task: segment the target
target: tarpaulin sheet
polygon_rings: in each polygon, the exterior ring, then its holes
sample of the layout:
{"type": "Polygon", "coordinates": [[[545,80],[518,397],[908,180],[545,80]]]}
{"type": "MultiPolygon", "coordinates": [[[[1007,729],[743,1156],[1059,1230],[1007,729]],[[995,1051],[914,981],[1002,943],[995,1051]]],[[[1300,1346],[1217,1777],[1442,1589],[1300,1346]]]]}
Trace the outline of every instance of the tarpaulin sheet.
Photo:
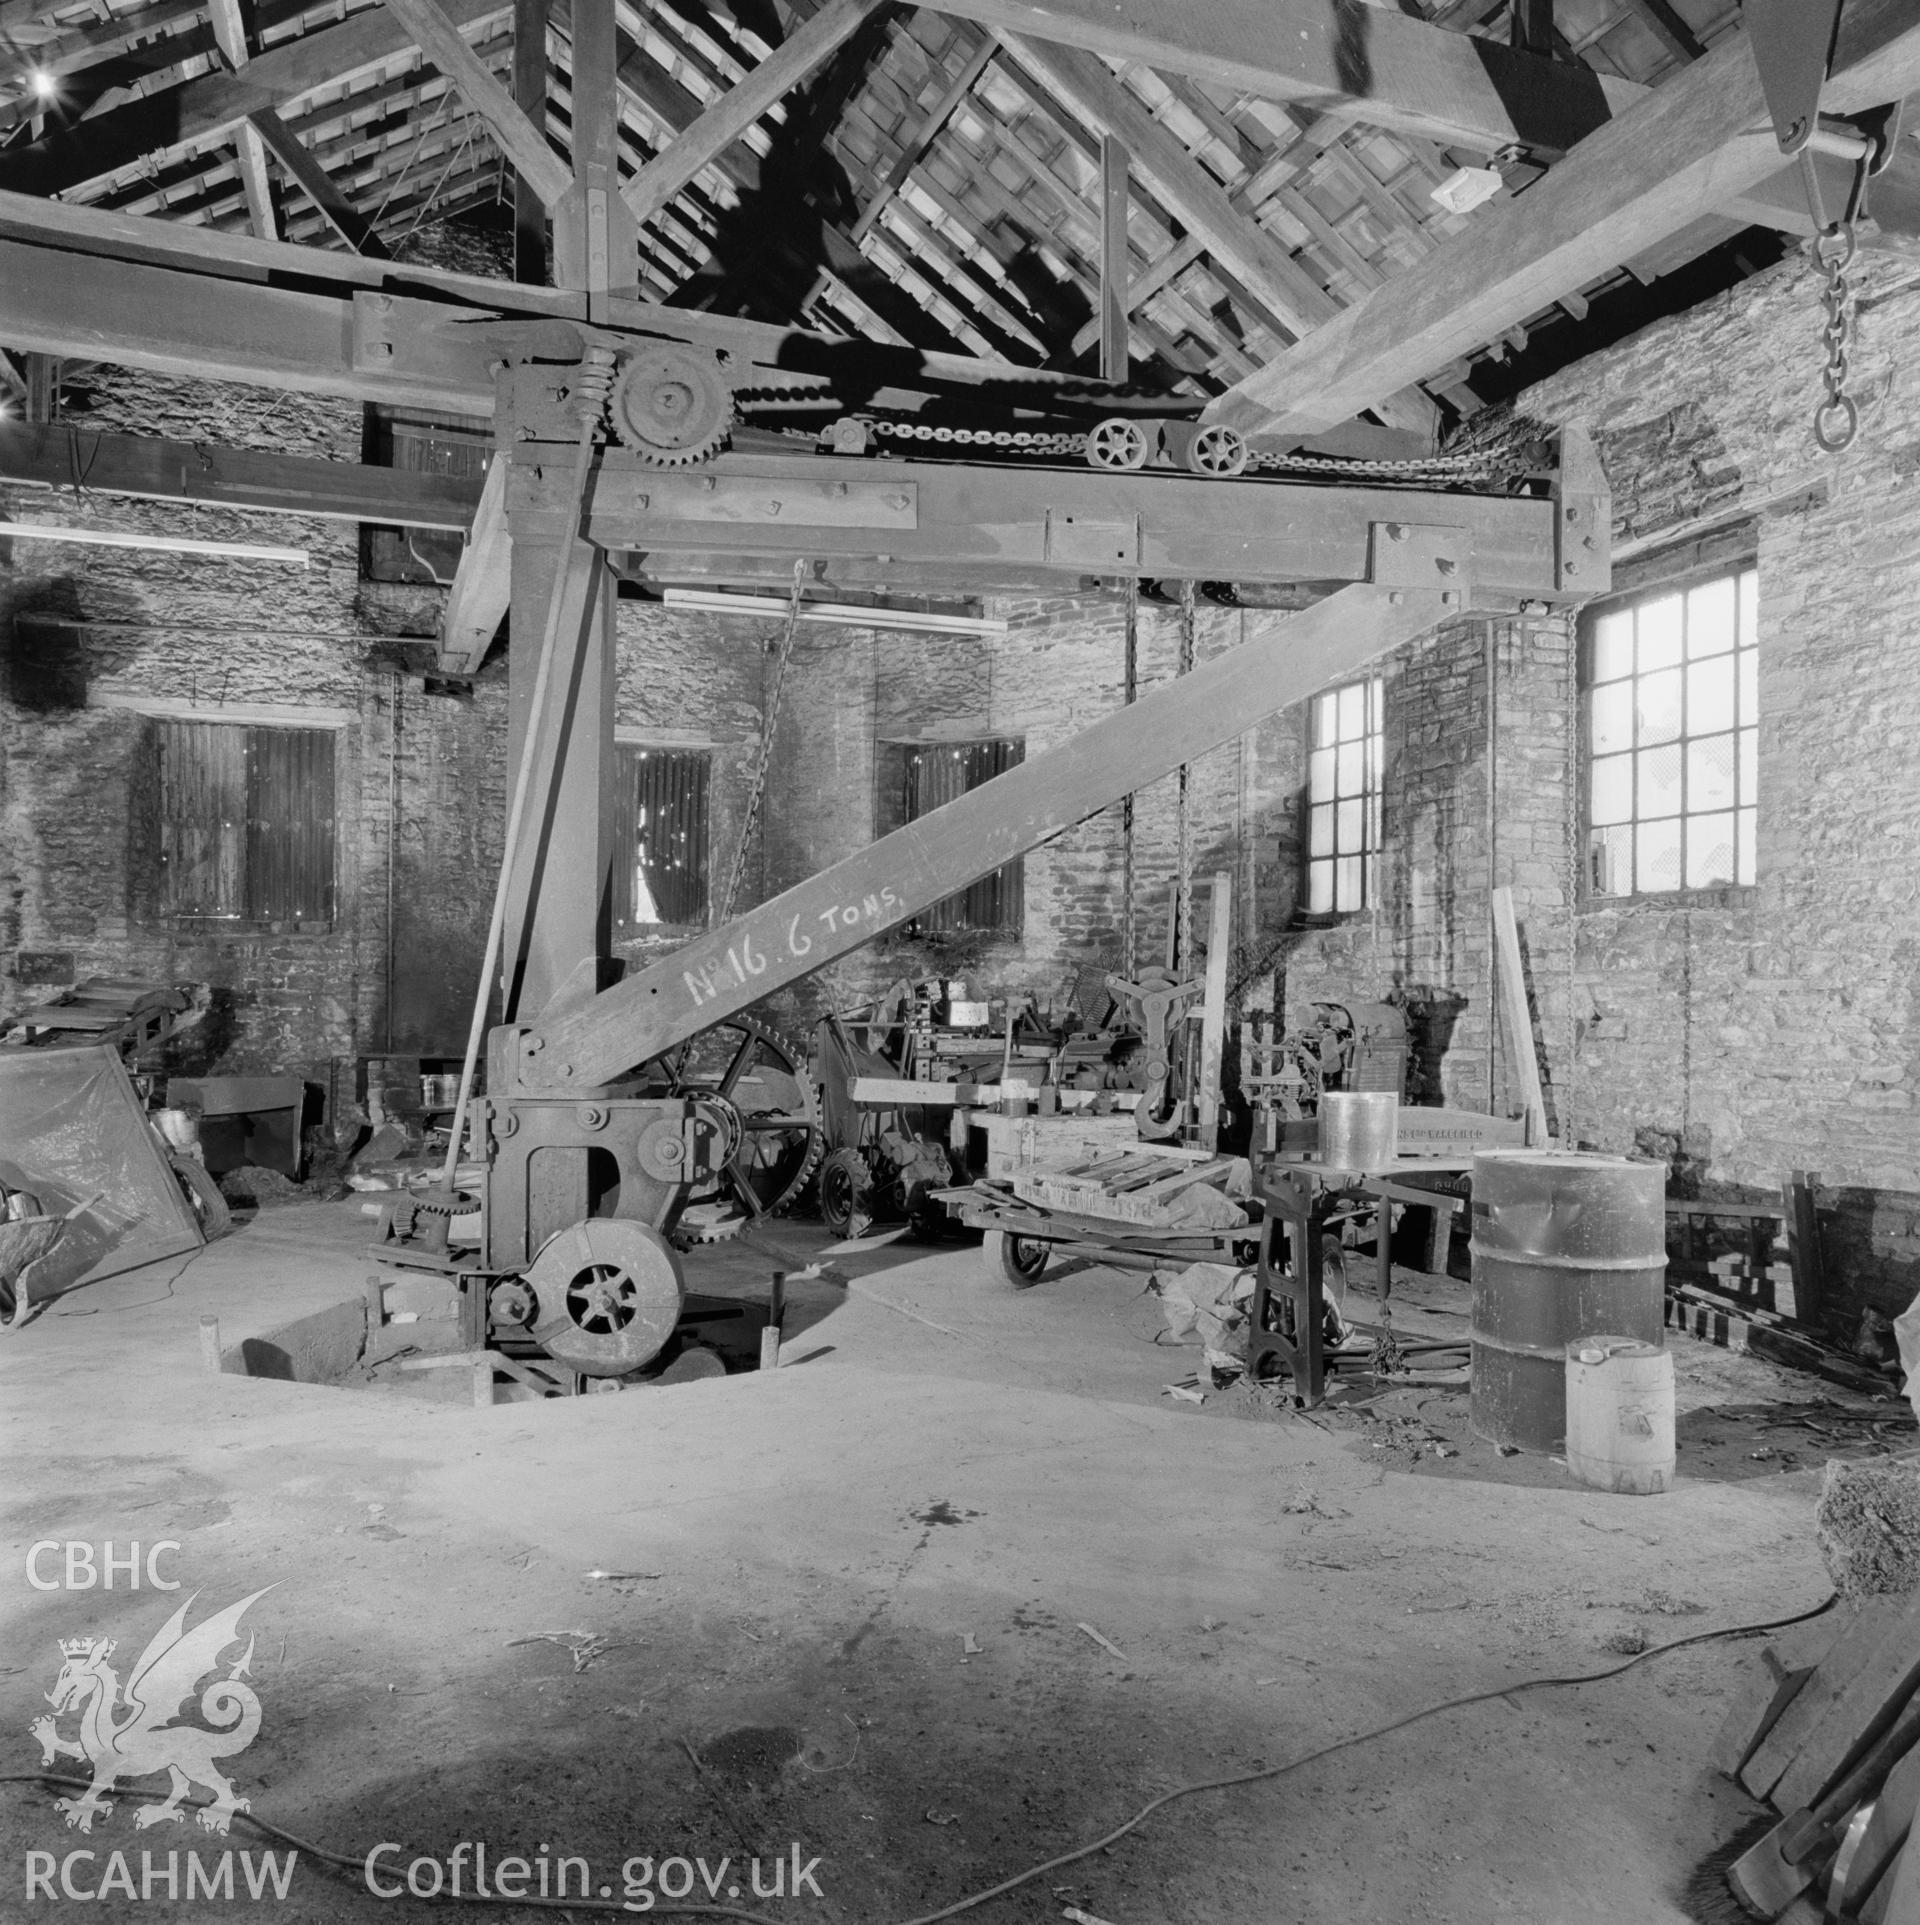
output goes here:
{"type": "Polygon", "coordinates": [[[36,1301],[86,1283],[201,1247],[196,1220],[159,1146],[116,1051],[108,1047],[0,1049],[0,1183],[35,1194],[47,1215],[61,1215],[98,1191],[100,1198],[73,1221],[33,1274],[30,1291],[36,1301]]]}

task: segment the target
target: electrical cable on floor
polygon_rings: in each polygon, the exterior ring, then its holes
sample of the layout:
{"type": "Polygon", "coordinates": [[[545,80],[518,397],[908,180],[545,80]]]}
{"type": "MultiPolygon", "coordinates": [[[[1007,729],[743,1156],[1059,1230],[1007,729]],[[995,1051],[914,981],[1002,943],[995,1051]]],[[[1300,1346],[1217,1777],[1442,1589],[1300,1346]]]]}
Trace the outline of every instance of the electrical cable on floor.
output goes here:
{"type": "MultiPolygon", "coordinates": [[[[1193,1795],[1279,1779],[1320,1761],[1393,1734],[1432,1717],[1529,1690],[1579,1686],[1611,1679],[1646,1661],[1693,1645],[1781,1630],[1823,1615],[1839,1601],[1835,1591],[1816,1607],[1778,1619],[1697,1632],[1642,1651],[1613,1666],[1588,1674],[1536,1677],[1487,1688],[1411,1712],[1391,1722],[1333,1742],[1286,1763],[1182,1785],[1150,1801],[1126,1821],[1094,1842],[1054,1857],[943,1908],[903,1921],[903,1925],[936,1925],[1110,1847],[1164,1807],[1193,1795]]],[[[609,1900],[517,1898],[493,1895],[442,1894],[420,1900],[425,1903],[489,1904],[514,1907],[635,1915],[627,1904],[609,1900]]],[[[265,1834],[346,1872],[362,1872],[365,1862],[325,1850],[244,1810],[234,1816],[265,1834]]],[[[656,1899],[648,1910],[661,1914],[714,1916],[749,1920],[751,1925],[773,1925],[767,1915],[729,1906],[656,1899]]],[[[0,1783],[45,1785],[85,1790],[91,1781],[47,1772],[0,1774],[0,1783]]]]}

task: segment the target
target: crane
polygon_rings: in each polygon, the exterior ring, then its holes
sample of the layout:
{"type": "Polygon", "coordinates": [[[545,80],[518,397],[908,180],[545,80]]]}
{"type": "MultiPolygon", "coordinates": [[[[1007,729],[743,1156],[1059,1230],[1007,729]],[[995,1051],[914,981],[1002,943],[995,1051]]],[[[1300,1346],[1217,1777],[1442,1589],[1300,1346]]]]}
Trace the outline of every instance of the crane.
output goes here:
{"type": "MultiPolygon", "coordinates": [[[[805,1127],[791,1067],[767,1049],[751,1009],[1067,829],[1449,619],[1588,595],[1607,583],[1606,481],[1583,432],[1561,431],[1555,466],[1516,495],[1358,486],[1275,486],[1250,480],[1021,473],[1021,487],[1044,494],[1043,562],[1056,524],[1078,523],[1057,558],[1062,576],[1077,580],[1104,543],[1119,550],[1105,573],[1150,566],[1152,542],[1171,548],[1245,530],[1246,565],[1342,585],[1038,755],[612,983],[592,935],[593,897],[606,860],[590,731],[610,739],[610,705],[595,709],[611,667],[591,654],[611,623],[610,555],[684,541],[689,497],[664,489],[661,470],[596,442],[598,405],[620,378],[605,358],[571,371],[526,360],[502,374],[502,419],[515,421],[506,496],[514,531],[515,609],[548,613],[539,675],[528,678],[522,645],[515,732],[533,792],[502,875],[509,911],[509,1017],[486,1037],[486,1093],[467,1104],[466,1127],[486,1169],[478,1251],[436,1259],[485,1292],[488,1324],[588,1376],[618,1376],[647,1364],[674,1333],[685,1291],[674,1231],[691,1199],[731,1197],[749,1216],[766,1206],[771,1153],[805,1127]]],[[[846,502],[850,483],[894,504],[862,530],[856,508],[808,529],[783,524],[781,540],[898,549],[934,525],[958,483],[907,464],[721,455],[715,481],[846,502]]],[[[476,1204],[452,1195],[424,1208],[421,1233],[446,1251],[445,1219],[476,1204]]],[[[757,528],[748,537],[763,554],[772,535],[757,528]]]]}

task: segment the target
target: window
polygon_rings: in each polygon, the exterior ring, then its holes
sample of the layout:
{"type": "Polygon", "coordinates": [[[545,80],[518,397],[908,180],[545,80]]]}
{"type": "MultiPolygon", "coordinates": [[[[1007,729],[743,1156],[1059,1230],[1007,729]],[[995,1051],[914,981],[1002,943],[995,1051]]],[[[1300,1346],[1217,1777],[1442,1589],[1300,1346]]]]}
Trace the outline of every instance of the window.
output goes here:
{"type": "MultiPolygon", "coordinates": [[[[458,416],[369,404],[365,415],[364,452],[368,464],[442,476],[482,479],[493,449],[494,433],[490,418],[458,416]]],[[[427,584],[452,582],[465,537],[458,531],[362,524],[362,576],[374,581],[427,584]]]]}
{"type": "Polygon", "coordinates": [[[1307,912],[1318,915],[1345,914],[1368,908],[1374,900],[1381,835],[1384,682],[1377,676],[1320,694],[1313,699],[1310,716],[1307,912]]]}
{"type": "Polygon", "coordinates": [[[158,908],[164,917],[241,924],[330,923],[334,913],[335,733],[317,730],[168,719],[148,723],[158,786],[158,908]]]}
{"type": "MultiPolygon", "coordinates": [[[[1021,740],[996,738],[965,742],[881,743],[878,759],[879,789],[876,827],[881,835],[926,815],[1024,761],[1024,744],[1021,740]]],[[[948,934],[967,931],[1017,937],[1024,922],[1024,871],[1022,859],[1016,858],[980,880],[923,911],[905,926],[910,935],[948,934]]]]}
{"type": "Polygon", "coordinates": [[[1617,897],[1754,882],[1757,808],[1757,571],[1750,565],[1683,588],[1654,591],[1583,617],[1586,752],[1587,884],[1592,897],[1617,897]]]}
{"type": "Polygon", "coordinates": [[[709,751],[621,745],[617,753],[613,916],[616,927],[628,930],[657,925],[704,926],[709,914],[709,751]]]}

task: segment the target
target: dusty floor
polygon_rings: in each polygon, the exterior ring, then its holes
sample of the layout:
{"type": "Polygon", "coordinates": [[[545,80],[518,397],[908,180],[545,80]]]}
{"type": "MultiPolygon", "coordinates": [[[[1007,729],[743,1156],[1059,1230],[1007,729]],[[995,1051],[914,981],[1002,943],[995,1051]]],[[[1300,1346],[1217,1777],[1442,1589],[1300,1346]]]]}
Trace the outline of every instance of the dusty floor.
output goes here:
{"type": "MultiPolygon", "coordinates": [[[[0,1345],[8,1474],[0,1770],[27,1771],[66,1637],[112,1636],[126,1668],[179,1602],[197,1592],[193,1620],[270,1585],[244,1620],[263,1723],[229,1768],[259,1817],[356,1860],[385,1840],[384,1885],[472,1840],[500,1859],[583,1858],[612,1903],[644,1860],[741,1913],[876,1925],[919,1917],[1102,1833],[1177,1784],[1284,1762],[1449,1696],[1603,1666],[1644,1642],[1808,1609],[1829,1589],[1809,1529],[1819,1465],[1874,1434],[1848,1393],[1680,1339],[1682,1483],[1660,1499],[1611,1498],[1574,1486],[1561,1466],[1473,1443],[1460,1392],[1399,1390],[1366,1409],[1289,1415],[1270,1400],[1217,1392],[1199,1409],[1162,1395],[1199,1357],[1154,1344],[1162,1314],[1137,1277],[1083,1265],[1020,1292],[987,1275],[976,1246],[894,1243],[846,1261],[850,1285],[802,1285],[781,1372],[489,1411],[203,1372],[197,1319],[217,1312],[226,1341],[359,1293],[366,1224],[348,1203],[272,1209],[196,1259],[76,1292],[0,1345]],[[153,1546],[181,1591],[33,1588],[30,1545],[153,1546]],[[797,1855],[821,1894],[755,1899],[750,1879],[797,1855]]],[[[982,1920],[1057,1920],[1071,1906],[1113,1924],[1687,1919],[1689,1874],[1756,1811],[1700,1763],[1749,1646],[1710,1642],[1594,1685],[1492,1698],[1267,1782],[1180,1801],[1114,1846],[979,1908],[982,1920]]],[[[38,1786],[0,1792],[0,1917],[50,1917],[80,1901],[27,1884],[31,1852],[57,1859],[98,1918],[243,1916],[258,1834],[133,1824],[144,1785],[83,1838],[38,1786]],[[190,1853],[208,1874],[233,1850],[234,1900],[183,1896],[190,1853]],[[115,1850],[132,1885],[179,1853],[180,1902],[118,1887],[115,1850]]],[[[427,1915],[301,1855],[271,1915],[290,1921],[427,1915]]],[[[696,1287],[759,1292],[777,1258],[729,1245],[690,1261],[696,1287]]],[[[1461,1286],[1406,1278],[1397,1292],[1405,1328],[1460,1333],[1461,1286]]],[[[793,1222],[774,1241],[805,1254],[826,1239],[793,1222]]],[[[35,1568],[63,1580],[64,1547],[35,1568]]]]}

